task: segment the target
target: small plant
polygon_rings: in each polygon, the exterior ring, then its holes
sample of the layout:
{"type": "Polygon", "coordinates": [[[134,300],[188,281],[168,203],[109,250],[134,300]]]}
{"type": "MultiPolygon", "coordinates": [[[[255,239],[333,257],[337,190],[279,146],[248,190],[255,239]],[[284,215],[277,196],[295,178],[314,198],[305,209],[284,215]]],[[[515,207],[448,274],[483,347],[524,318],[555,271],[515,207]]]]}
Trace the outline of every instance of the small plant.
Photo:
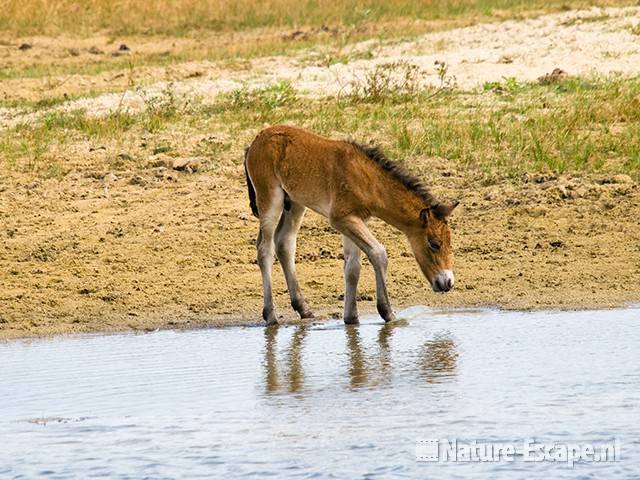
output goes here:
{"type": "Polygon", "coordinates": [[[421,72],[418,66],[404,62],[394,62],[378,65],[373,70],[367,73],[363,81],[355,81],[351,83],[351,88],[350,97],[353,99],[368,102],[378,102],[390,99],[399,99],[404,97],[413,95],[417,92],[419,84],[418,82],[421,72]]]}
{"type": "Polygon", "coordinates": [[[522,89],[522,85],[519,83],[515,77],[503,77],[503,78],[505,82],[505,87],[508,93],[514,93],[522,89]]]}
{"type": "Polygon", "coordinates": [[[263,111],[269,111],[279,107],[293,103],[297,98],[297,93],[289,81],[281,81],[263,88],[255,89],[250,89],[245,86],[240,89],[235,90],[228,94],[227,98],[232,107],[242,109],[255,109],[263,111]]]}
{"type": "Polygon", "coordinates": [[[193,101],[185,96],[180,96],[176,93],[174,84],[170,81],[161,91],[159,94],[151,94],[147,93],[142,89],[138,87],[138,92],[141,96],[145,105],[145,113],[151,117],[156,117],[164,119],[169,119],[175,117],[177,113],[181,112],[188,111],[192,105],[193,101]]]}
{"type": "Polygon", "coordinates": [[[439,80],[439,90],[455,87],[456,81],[455,77],[447,74],[449,69],[448,65],[445,61],[437,60],[435,62],[436,70],[439,80]]]}
{"type": "Polygon", "coordinates": [[[211,135],[210,137],[204,138],[199,141],[194,145],[193,150],[194,155],[201,156],[213,157],[232,149],[233,143],[211,135]]]}
{"type": "Polygon", "coordinates": [[[640,23],[638,23],[629,27],[630,32],[635,35],[640,35],[640,23]]]}
{"type": "Polygon", "coordinates": [[[27,159],[26,166],[26,170],[30,171],[34,170],[41,165],[43,159],[49,150],[50,143],[45,134],[42,130],[37,130],[31,137],[20,142],[20,149],[23,157],[27,159]]]}
{"type": "Polygon", "coordinates": [[[51,178],[60,179],[65,176],[66,172],[60,160],[56,159],[57,160],[51,160],[46,166],[42,174],[44,178],[51,178]]]}
{"type": "Polygon", "coordinates": [[[483,83],[483,91],[488,92],[502,92],[504,89],[502,84],[498,81],[488,81],[483,83]]]}
{"type": "MultiPolygon", "coordinates": [[[[199,99],[176,93],[173,83],[169,82],[159,93],[149,93],[140,88],[137,90],[143,99],[145,106],[141,120],[146,130],[150,132],[158,131],[169,120],[175,119],[179,113],[192,113],[196,110],[194,105],[199,99]]],[[[120,114],[120,108],[117,109],[116,114],[120,114]]]]}
{"type": "Polygon", "coordinates": [[[281,81],[277,83],[257,91],[259,102],[269,109],[273,109],[279,107],[292,103],[296,100],[297,96],[295,90],[289,81],[281,81]]]}
{"type": "Polygon", "coordinates": [[[524,89],[524,84],[520,83],[515,77],[503,77],[503,81],[488,81],[483,84],[483,91],[487,92],[504,93],[508,93],[512,94],[520,91],[524,89]]]}
{"type": "Polygon", "coordinates": [[[408,129],[406,125],[404,125],[400,128],[399,128],[396,134],[397,138],[397,146],[398,150],[399,150],[405,154],[411,151],[413,147],[412,139],[408,129]]]}

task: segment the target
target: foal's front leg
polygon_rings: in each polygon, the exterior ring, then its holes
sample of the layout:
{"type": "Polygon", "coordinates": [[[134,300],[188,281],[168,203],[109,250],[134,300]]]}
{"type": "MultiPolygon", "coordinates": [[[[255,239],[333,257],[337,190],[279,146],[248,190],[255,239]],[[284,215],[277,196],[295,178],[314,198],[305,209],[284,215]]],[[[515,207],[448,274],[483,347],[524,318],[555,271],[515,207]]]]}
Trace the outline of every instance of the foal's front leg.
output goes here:
{"type": "Polygon", "coordinates": [[[354,242],[368,257],[374,269],[376,281],[377,309],[382,318],[388,322],[396,319],[391,308],[386,287],[386,274],[388,261],[386,251],[383,245],[378,242],[367,227],[362,219],[356,216],[348,216],[340,218],[332,218],[331,223],[334,227],[354,242]]]}
{"type": "Polygon", "coordinates": [[[357,298],[357,289],[361,268],[360,256],[361,250],[349,237],[343,234],[344,277],[345,286],[344,305],[344,313],[343,317],[345,324],[356,324],[360,321],[358,319],[357,298]]]}

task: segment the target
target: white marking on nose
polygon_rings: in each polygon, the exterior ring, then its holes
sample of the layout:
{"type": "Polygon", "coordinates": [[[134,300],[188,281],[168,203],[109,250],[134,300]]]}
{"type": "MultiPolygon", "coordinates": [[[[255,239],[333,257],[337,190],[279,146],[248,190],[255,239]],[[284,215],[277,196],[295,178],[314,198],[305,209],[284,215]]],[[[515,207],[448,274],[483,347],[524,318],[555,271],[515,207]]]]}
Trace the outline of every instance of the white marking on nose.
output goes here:
{"type": "Polygon", "coordinates": [[[453,272],[450,270],[441,270],[436,276],[433,283],[433,291],[449,291],[454,286],[455,280],[453,272]]]}

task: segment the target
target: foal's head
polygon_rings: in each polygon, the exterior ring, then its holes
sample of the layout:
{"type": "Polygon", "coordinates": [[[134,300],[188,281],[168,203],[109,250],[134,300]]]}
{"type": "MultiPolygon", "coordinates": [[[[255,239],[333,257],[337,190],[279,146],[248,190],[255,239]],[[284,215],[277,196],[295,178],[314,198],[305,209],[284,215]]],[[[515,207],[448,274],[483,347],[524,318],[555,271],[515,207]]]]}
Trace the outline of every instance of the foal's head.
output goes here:
{"type": "Polygon", "coordinates": [[[417,260],[424,274],[435,292],[446,292],[452,289],[454,284],[453,263],[453,257],[451,249],[451,234],[447,219],[459,203],[443,204],[439,203],[423,209],[420,213],[422,228],[411,243],[417,260]]]}

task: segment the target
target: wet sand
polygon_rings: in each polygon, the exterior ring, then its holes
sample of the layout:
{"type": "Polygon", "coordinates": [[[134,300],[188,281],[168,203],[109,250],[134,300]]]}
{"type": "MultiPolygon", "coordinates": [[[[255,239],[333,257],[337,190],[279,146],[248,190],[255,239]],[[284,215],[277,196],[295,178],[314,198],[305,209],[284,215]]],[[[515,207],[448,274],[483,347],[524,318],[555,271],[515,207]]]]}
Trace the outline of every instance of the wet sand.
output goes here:
{"type": "MultiPolygon", "coordinates": [[[[106,332],[168,328],[189,328],[234,324],[261,324],[261,286],[254,245],[258,225],[249,210],[241,166],[234,166],[215,173],[166,172],[159,178],[154,170],[116,173],[96,178],[90,170],[71,172],[62,179],[38,180],[16,173],[0,179],[0,219],[0,339],[94,331],[106,332]]],[[[636,183],[628,176],[576,176],[530,175],[514,180],[499,180],[441,159],[420,157],[410,165],[441,198],[462,200],[452,222],[457,287],[448,294],[434,294],[422,277],[402,235],[378,221],[371,226],[389,252],[389,291],[395,310],[411,305],[442,307],[492,306],[509,309],[573,309],[613,307],[640,300],[640,192],[636,183]]],[[[299,238],[298,271],[303,291],[318,316],[340,318],[343,286],[340,237],[321,216],[308,212],[299,238]]],[[[365,259],[359,292],[361,313],[375,312],[375,292],[372,269],[365,259]]],[[[276,263],[274,270],[276,304],[283,323],[295,321],[280,268],[276,263]]]]}

